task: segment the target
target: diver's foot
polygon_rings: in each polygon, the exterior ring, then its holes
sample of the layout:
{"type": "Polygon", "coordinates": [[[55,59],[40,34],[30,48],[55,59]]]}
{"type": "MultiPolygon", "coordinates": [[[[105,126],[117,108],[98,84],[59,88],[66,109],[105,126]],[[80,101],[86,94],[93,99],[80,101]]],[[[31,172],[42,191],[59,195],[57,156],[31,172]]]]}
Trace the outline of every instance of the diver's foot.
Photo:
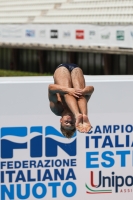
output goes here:
{"type": "Polygon", "coordinates": [[[92,127],[89,121],[88,116],[83,114],[83,129],[85,133],[89,132],[90,131],[92,127]]]}
{"type": "Polygon", "coordinates": [[[82,114],[78,114],[80,115],[76,116],[76,121],[75,125],[77,130],[80,132],[84,132],[83,128],[84,130],[83,125],[83,115],[82,114]]]}

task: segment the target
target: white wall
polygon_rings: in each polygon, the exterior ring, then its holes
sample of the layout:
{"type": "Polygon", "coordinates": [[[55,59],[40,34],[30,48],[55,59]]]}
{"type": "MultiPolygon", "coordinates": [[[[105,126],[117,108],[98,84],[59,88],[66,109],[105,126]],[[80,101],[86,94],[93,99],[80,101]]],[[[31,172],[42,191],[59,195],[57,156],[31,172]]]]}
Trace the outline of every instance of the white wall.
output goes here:
{"type": "Polygon", "coordinates": [[[105,198],[117,200],[119,199],[123,200],[127,199],[132,200],[133,194],[133,176],[132,172],[133,168],[133,117],[133,76],[85,76],[86,84],[95,86],[95,90],[88,104],[89,118],[93,128],[90,134],[76,133],[78,135],[69,140],[60,136],[60,134],[56,135],[57,131],[60,131],[59,118],[52,113],[49,108],[47,89],[49,84],[54,82],[52,77],[35,77],[13,78],[0,78],[0,121],[1,135],[0,139],[2,148],[0,162],[1,170],[2,200],[17,199],[26,199],[30,200],[37,199],[58,199],[62,200],[69,199],[75,200],[79,199],[88,200],[97,200],[105,198]],[[57,155],[50,157],[46,152],[47,148],[56,149],[53,145],[58,142],[67,145],[66,151],[58,147],[57,155]],[[10,142],[6,144],[5,152],[3,154],[3,145],[5,140],[15,142],[19,145],[27,144],[23,149],[14,147],[12,157],[9,158],[9,149],[11,150],[10,142]],[[46,160],[58,162],[63,162],[63,159],[73,162],[68,166],[44,167],[46,160]],[[101,172],[103,177],[108,176],[108,180],[105,180],[105,186],[99,181],[101,172]],[[32,147],[33,154],[40,151],[42,155],[37,157],[31,155],[30,150],[32,147]],[[41,162],[38,167],[34,165],[31,169],[29,165],[30,161],[36,163],[41,162]],[[56,169],[63,175],[55,181],[56,169]],[[15,162],[21,164],[24,160],[26,165],[14,168],[15,162]],[[35,143],[31,143],[32,139],[40,136],[40,140],[35,139],[35,143]],[[26,132],[21,133],[20,127],[25,127],[26,132]],[[69,144],[76,141],[76,146],[69,144]],[[93,186],[100,184],[97,188],[93,186]],[[20,183],[22,188],[19,191],[20,183]],[[88,190],[85,184],[90,188],[88,190]],[[48,148],[47,144],[51,144],[48,148]],[[97,196],[96,192],[100,192],[97,196]],[[56,143],[51,143],[52,140],[56,143]],[[43,166],[40,165],[42,161],[43,166]],[[69,156],[67,150],[69,150],[69,156]],[[36,127],[41,127],[40,129],[36,127]]]}

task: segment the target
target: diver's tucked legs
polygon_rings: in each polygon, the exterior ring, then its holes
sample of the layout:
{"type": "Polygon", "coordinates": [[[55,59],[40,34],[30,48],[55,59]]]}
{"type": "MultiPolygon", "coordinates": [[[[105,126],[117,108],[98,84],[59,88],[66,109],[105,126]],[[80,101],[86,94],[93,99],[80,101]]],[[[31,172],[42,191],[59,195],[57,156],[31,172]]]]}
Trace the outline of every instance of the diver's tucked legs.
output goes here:
{"type": "MultiPolygon", "coordinates": [[[[62,86],[72,88],[72,84],[70,72],[65,67],[61,67],[57,69],[56,70],[54,74],[54,78],[55,84],[62,85],[62,86]]],[[[76,98],[67,94],[63,96],[65,97],[64,98],[66,103],[68,107],[75,117],[75,118],[77,122],[77,118],[80,123],[81,120],[81,124],[83,122],[83,118],[82,114],[79,113],[79,109],[78,104],[76,98]]],[[[77,129],[77,130],[81,131],[81,128],[77,126],[79,125],[76,123],[75,125],[77,129]]]]}
{"type": "MultiPolygon", "coordinates": [[[[82,132],[86,132],[90,131],[91,127],[91,125],[87,116],[87,101],[85,97],[86,96],[83,96],[78,99],[77,100],[80,112],[83,114],[83,122],[82,127],[83,125],[82,129],[82,132]]],[[[74,88],[79,89],[84,89],[85,87],[85,81],[82,70],[80,68],[76,68],[72,70],[71,74],[72,84],[74,88]]],[[[76,123],[77,125],[78,123],[78,119],[76,123]]],[[[80,125],[81,127],[81,124],[80,125]]]]}
{"type": "Polygon", "coordinates": [[[56,84],[66,87],[72,88],[72,84],[70,72],[64,67],[59,67],[61,68],[57,68],[54,74],[54,80],[55,84],[56,84]]]}
{"type": "Polygon", "coordinates": [[[83,130],[82,131],[83,127],[82,129],[83,117],[83,115],[79,113],[79,109],[78,106],[77,101],[74,97],[67,94],[65,95],[64,96],[65,100],[67,104],[67,105],[75,117],[76,121],[75,126],[78,131],[82,132],[83,130]]]}
{"type": "Polygon", "coordinates": [[[90,131],[92,127],[89,121],[88,116],[83,114],[83,122],[84,132],[89,132],[90,131]]]}

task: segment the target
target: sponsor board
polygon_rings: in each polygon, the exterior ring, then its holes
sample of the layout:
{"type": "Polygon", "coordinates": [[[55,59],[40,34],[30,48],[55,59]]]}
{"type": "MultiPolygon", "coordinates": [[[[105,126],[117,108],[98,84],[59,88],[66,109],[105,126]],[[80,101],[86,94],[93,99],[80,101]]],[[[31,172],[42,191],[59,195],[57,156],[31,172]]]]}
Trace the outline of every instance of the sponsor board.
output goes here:
{"type": "Polygon", "coordinates": [[[23,32],[21,28],[3,28],[1,31],[1,35],[2,37],[13,38],[21,38],[22,36],[22,34],[23,32]]]}
{"type": "Polygon", "coordinates": [[[124,41],[125,39],[125,31],[121,30],[117,30],[116,33],[116,39],[119,41],[124,41]]]}
{"type": "Polygon", "coordinates": [[[77,154],[77,143],[76,134],[74,134],[73,138],[67,141],[62,134],[52,126],[36,126],[28,127],[1,127],[1,136],[0,140],[1,150],[0,172],[1,194],[1,199],[6,200],[6,196],[9,199],[38,199],[47,197],[49,194],[50,198],[55,198],[59,196],[58,193],[57,188],[62,188],[62,196],[69,198],[73,197],[76,194],[77,188],[75,181],[76,179],[75,171],[77,154]],[[64,153],[64,157],[62,157],[58,149],[61,149],[64,153]],[[47,194],[49,189],[48,188],[52,189],[52,193],[47,194]],[[25,196],[23,193],[23,188],[25,188],[25,196]],[[21,155],[24,153],[24,157],[19,155],[21,155]],[[9,182],[7,185],[7,179],[9,182]],[[39,188],[41,190],[38,192],[39,188]],[[70,191],[67,189],[70,188],[70,191]]]}
{"type": "Polygon", "coordinates": [[[96,32],[94,30],[90,30],[89,33],[89,39],[93,39],[96,35],[96,32]]]}
{"type": "Polygon", "coordinates": [[[80,40],[84,39],[84,30],[76,30],[76,39],[82,39],[80,40]]]}
{"type": "Polygon", "coordinates": [[[66,38],[64,39],[69,38],[71,37],[71,32],[69,31],[63,31],[63,38],[66,38]]]}
{"type": "Polygon", "coordinates": [[[51,30],[50,33],[50,38],[57,39],[58,37],[58,30],[51,30]]]}
{"type": "Polygon", "coordinates": [[[111,36],[110,31],[109,33],[103,34],[101,34],[101,39],[105,39],[105,40],[110,38],[110,34],[111,36]]]}
{"type": "Polygon", "coordinates": [[[34,42],[32,43],[36,44],[40,38],[42,41],[42,39],[47,37],[47,44],[52,44],[65,45],[67,41],[68,45],[77,45],[77,40],[79,46],[84,46],[88,44],[94,46],[107,46],[107,40],[109,40],[109,42],[108,46],[111,47],[119,47],[121,46],[127,48],[132,48],[133,46],[130,40],[131,40],[132,34],[132,26],[120,26],[116,27],[114,26],[90,25],[86,24],[78,26],[75,24],[70,24],[70,26],[67,24],[62,25],[60,24],[54,24],[54,26],[51,24],[44,25],[36,24],[30,24],[27,26],[26,24],[10,25],[5,25],[1,24],[0,26],[1,32],[1,42],[7,42],[6,38],[11,39],[13,43],[17,42],[18,44],[18,39],[21,38],[23,39],[19,41],[20,46],[23,42],[28,42],[27,38],[32,38],[32,41],[29,41],[29,43],[34,42]],[[71,38],[71,41],[68,41],[69,38],[71,38]],[[122,41],[122,43],[119,42],[122,41]],[[126,36],[127,33],[127,38],[126,36]],[[84,36],[86,35],[87,37],[84,36]]]}
{"type": "Polygon", "coordinates": [[[133,37],[133,31],[130,32],[132,39],[133,37]]]}
{"type": "Polygon", "coordinates": [[[44,38],[46,37],[46,31],[44,30],[40,30],[39,33],[39,37],[44,38]]]}
{"type": "MultiPolygon", "coordinates": [[[[59,197],[60,195],[59,190],[61,189],[62,193],[62,197],[72,199],[77,196],[77,193],[79,189],[79,182],[77,170],[78,166],[78,161],[83,162],[83,161],[78,154],[77,150],[82,146],[83,154],[85,157],[85,163],[81,163],[85,168],[82,175],[86,180],[84,183],[85,190],[86,195],[104,195],[102,194],[111,195],[120,193],[133,193],[133,174],[131,170],[129,171],[125,169],[133,166],[133,124],[120,124],[108,125],[97,125],[84,137],[84,141],[81,139],[83,145],[78,146],[77,136],[76,132],[70,140],[66,139],[55,127],[50,126],[42,127],[44,126],[2,127],[1,130],[1,136],[0,140],[1,150],[0,172],[1,194],[1,200],[12,199],[37,199],[50,197],[50,199],[59,197]],[[123,169],[125,172],[121,173],[123,169]],[[22,155],[24,151],[24,157],[22,155]]],[[[81,185],[81,192],[83,189],[83,185],[81,185]]]]}
{"type": "Polygon", "coordinates": [[[28,37],[35,37],[35,30],[26,30],[25,32],[25,36],[28,37]]]}
{"type": "Polygon", "coordinates": [[[133,166],[133,138],[130,133],[133,133],[133,124],[122,125],[118,124],[116,125],[105,125],[101,126],[97,125],[91,133],[90,131],[90,136],[86,136],[86,149],[90,150],[86,152],[86,169],[88,169],[89,181],[85,185],[87,194],[104,194],[123,193],[124,191],[133,192],[133,173],[127,171],[123,174],[120,169],[125,169],[129,167],[132,168],[133,166]],[[95,151],[91,151],[92,148],[95,151]],[[119,171],[115,170],[119,168],[119,171]]]}
{"type": "Polygon", "coordinates": [[[133,99],[132,92],[133,82],[127,76],[125,82],[120,79],[110,77],[107,81],[103,78],[101,82],[98,77],[85,76],[86,80],[86,85],[93,85],[96,91],[89,102],[89,118],[93,126],[90,132],[86,134],[77,132],[71,139],[67,139],[61,134],[59,121],[60,117],[55,116],[48,107],[49,103],[46,96],[48,84],[53,80],[52,77],[48,83],[48,79],[43,79],[43,84],[41,78],[37,79],[33,79],[33,83],[27,79],[19,83],[14,81],[13,84],[9,82],[0,84],[1,93],[0,118],[1,123],[0,130],[0,192],[0,200],[33,200],[42,199],[46,200],[59,199],[64,200],[68,199],[73,200],[81,199],[86,200],[90,199],[97,200],[105,198],[109,200],[125,199],[132,200],[133,194],[133,125],[132,121],[133,115],[133,110],[132,106],[133,99]],[[12,96],[11,104],[8,100],[10,96],[9,92],[5,92],[7,88],[11,90],[12,96]],[[21,101],[26,98],[28,99],[23,105],[18,101],[19,97],[21,101]],[[103,88],[103,94],[99,97],[101,88],[103,88]],[[121,88],[128,88],[123,94],[121,88]],[[8,113],[4,114],[7,110],[7,105],[9,105],[8,109],[8,113]],[[12,101],[15,105],[12,109],[12,101]],[[110,102],[108,106],[106,102],[110,102]]]}

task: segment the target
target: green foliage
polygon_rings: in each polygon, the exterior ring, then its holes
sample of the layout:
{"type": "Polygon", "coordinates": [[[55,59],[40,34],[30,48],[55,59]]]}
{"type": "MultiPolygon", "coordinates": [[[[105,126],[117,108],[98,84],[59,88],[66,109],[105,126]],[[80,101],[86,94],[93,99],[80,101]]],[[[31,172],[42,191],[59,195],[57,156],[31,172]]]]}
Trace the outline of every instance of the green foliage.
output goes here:
{"type": "Polygon", "coordinates": [[[20,71],[6,70],[1,70],[0,68],[0,77],[7,77],[22,76],[49,76],[53,74],[47,73],[41,74],[41,73],[27,72],[20,71]]]}

